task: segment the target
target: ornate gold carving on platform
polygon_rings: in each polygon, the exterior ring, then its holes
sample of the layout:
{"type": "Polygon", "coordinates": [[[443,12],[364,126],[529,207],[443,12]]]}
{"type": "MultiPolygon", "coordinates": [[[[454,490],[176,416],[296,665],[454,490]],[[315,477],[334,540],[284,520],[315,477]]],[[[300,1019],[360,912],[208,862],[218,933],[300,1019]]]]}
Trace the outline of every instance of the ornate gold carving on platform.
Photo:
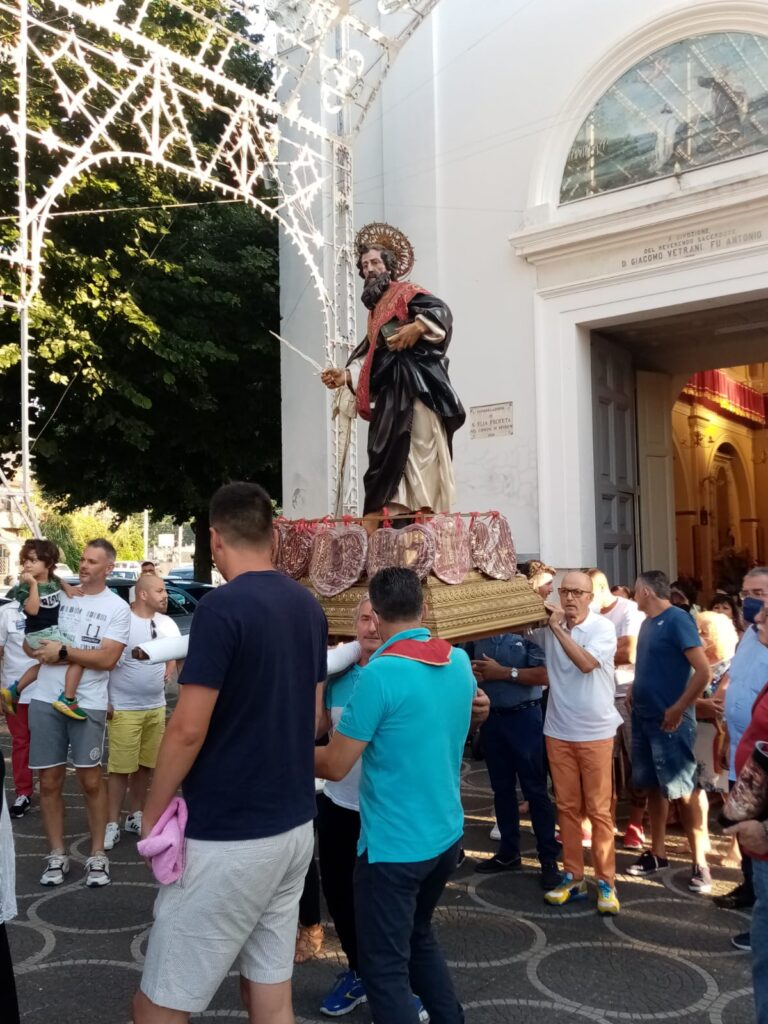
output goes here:
{"type": "MultiPolygon", "coordinates": [[[[535,593],[522,575],[508,581],[492,580],[473,569],[462,584],[448,585],[431,576],[423,583],[426,605],[425,624],[434,635],[453,641],[476,639],[543,623],[547,618],[542,599],[535,593]]],[[[360,583],[331,598],[325,598],[315,592],[307,578],[301,582],[317,597],[327,617],[330,635],[341,638],[354,637],[352,618],[357,604],[366,591],[366,583],[360,583]]]]}

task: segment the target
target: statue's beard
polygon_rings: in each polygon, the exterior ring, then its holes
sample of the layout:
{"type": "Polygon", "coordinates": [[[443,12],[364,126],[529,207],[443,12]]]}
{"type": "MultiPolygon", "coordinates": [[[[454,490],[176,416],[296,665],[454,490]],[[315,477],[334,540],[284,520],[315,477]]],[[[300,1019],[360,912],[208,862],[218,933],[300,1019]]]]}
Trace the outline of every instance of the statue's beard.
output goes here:
{"type": "Polygon", "coordinates": [[[362,301],[366,308],[370,310],[373,309],[389,286],[391,282],[391,274],[387,271],[378,275],[368,277],[365,281],[362,293],[362,301]]]}

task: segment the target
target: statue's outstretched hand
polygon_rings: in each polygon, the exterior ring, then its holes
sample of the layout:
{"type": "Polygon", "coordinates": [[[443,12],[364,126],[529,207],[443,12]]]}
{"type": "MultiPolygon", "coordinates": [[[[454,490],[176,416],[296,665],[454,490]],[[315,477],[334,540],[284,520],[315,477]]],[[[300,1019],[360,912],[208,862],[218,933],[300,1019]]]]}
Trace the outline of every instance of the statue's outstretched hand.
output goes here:
{"type": "Polygon", "coordinates": [[[329,389],[334,390],[345,385],[347,372],[345,369],[327,368],[321,372],[320,377],[323,384],[329,389]]]}
{"type": "Polygon", "coordinates": [[[421,338],[427,329],[419,320],[414,322],[405,324],[392,334],[387,343],[388,348],[392,351],[400,351],[413,347],[421,338]]]}

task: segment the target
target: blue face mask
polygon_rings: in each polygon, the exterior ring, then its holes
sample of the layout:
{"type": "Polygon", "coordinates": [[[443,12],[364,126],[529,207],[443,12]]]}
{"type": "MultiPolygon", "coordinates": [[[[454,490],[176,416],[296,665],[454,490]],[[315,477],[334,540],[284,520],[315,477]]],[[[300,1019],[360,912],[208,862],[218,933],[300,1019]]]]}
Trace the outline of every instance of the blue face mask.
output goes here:
{"type": "Polygon", "coordinates": [[[745,621],[750,624],[754,623],[757,615],[765,605],[762,599],[753,597],[746,597],[743,601],[742,611],[745,621]]]}

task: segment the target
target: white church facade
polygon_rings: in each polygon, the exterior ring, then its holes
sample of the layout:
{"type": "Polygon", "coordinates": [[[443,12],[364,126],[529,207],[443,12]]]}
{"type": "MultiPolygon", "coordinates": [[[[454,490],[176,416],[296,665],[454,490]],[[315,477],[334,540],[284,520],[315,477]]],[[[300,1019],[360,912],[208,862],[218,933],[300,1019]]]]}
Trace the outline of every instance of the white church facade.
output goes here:
{"type": "MultiPolygon", "coordinates": [[[[613,582],[630,583],[639,566],[695,575],[711,592],[729,556],[748,562],[768,559],[768,84],[768,5],[761,1],[591,0],[587,3],[442,0],[400,52],[355,146],[355,223],[384,220],[405,231],[417,252],[412,279],[446,300],[455,315],[449,372],[468,414],[453,443],[459,511],[499,509],[509,517],[519,555],[537,555],[558,566],[601,565],[613,582]]],[[[283,506],[291,519],[328,512],[332,438],[329,397],[304,363],[283,355],[283,506]]],[[[282,332],[318,358],[322,350],[313,299],[299,261],[284,246],[282,258],[282,332]]],[[[365,466],[365,433],[360,424],[359,473],[365,466]]]]}

